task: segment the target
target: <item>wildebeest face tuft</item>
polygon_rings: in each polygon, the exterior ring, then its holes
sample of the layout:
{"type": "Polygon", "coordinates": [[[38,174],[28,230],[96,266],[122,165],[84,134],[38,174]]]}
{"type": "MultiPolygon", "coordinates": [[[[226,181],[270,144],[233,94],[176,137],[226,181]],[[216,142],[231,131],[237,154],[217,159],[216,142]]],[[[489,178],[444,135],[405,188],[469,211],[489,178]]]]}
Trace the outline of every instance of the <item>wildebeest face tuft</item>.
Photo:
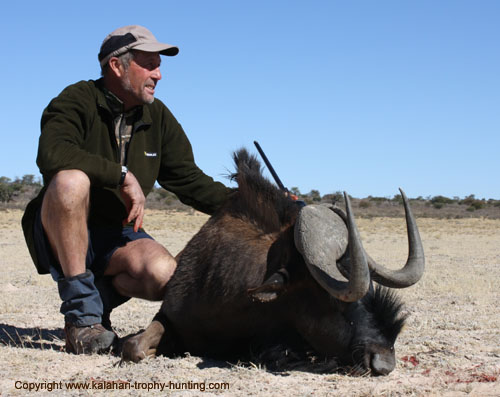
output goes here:
{"type": "Polygon", "coordinates": [[[353,335],[350,348],[352,370],[352,374],[361,374],[370,372],[375,375],[387,375],[395,368],[395,359],[394,346],[396,339],[403,327],[407,316],[402,313],[403,304],[394,292],[385,287],[377,287],[369,292],[361,301],[351,304],[346,312],[346,318],[353,328],[353,335]]]}

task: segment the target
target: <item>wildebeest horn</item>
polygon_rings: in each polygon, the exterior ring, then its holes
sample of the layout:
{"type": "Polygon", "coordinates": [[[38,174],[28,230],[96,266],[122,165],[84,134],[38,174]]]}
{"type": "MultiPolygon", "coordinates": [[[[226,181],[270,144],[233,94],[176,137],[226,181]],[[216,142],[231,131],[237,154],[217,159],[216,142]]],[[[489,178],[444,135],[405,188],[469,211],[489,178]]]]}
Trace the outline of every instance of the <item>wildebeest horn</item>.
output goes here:
{"type": "Polygon", "coordinates": [[[347,233],[343,220],[327,207],[319,205],[312,205],[304,207],[299,214],[295,227],[295,243],[297,248],[302,255],[312,276],[328,293],[340,300],[347,302],[357,301],[363,297],[368,290],[370,282],[369,270],[359,234],[352,213],[350,201],[348,195],[344,192],[347,214],[347,233]],[[334,277],[338,272],[335,262],[344,254],[347,243],[351,263],[349,281],[345,282],[339,281],[334,277]],[[347,234],[348,242],[344,241],[347,234]]]}
{"type": "Polygon", "coordinates": [[[378,264],[365,253],[370,268],[372,272],[372,279],[385,286],[395,288],[405,288],[410,286],[419,281],[423,274],[425,266],[424,252],[417,225],[414,217],[411,211],[408,200],[403,190],[399,189],[402,196],[405,212],[407,226],[409,253],[407,261],[405,265],[402,269],[395,271],[388,269],[383,266],[378,264]]]}

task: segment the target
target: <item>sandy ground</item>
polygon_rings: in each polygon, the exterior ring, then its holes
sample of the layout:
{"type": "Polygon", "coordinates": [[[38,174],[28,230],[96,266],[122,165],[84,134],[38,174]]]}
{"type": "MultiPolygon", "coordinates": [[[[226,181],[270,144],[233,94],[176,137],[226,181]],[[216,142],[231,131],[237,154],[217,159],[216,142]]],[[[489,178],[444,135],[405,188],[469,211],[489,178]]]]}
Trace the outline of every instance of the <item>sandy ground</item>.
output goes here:
{"type": "MultiPolygon", "coordinates": [[[[63,320],[59,312],[59,300],[56,286],[50,277],[37,275],[25,246],[20,225],[21,210],[0,211],[0,266],[4,271],[0,286],[0,395],[102,395],[148,396],[153,395],[194,396],[206,395],[251,396],[500,396],[500,221],[481,219],[436,220],[425,218],[418,221],[426,253],[427,268],[424,277],[416,286],[399,291],[411,316],[396,345],[397,368],[387,377],[353,377],[336,374],[318,374],[296,371],[275,374],[258,367],[234,365],[191,356],[175,359],[161,357],[148,359],[138,364],[117,365],[120,359],[111,355],[74,356],[63,352],[63,320]],[[90,388],[78,391],[68,389],[78,385],[90,388]]],[[[407,253],[404,219],[374,218],[357,220],[365,246],[372,257],[394,268],[404,263],[407,253]]],[[[173,253],[177,253],[207,218],[203,214],[170,213],[159,211],[147,211],[145,228],[173,253]]],[[[135,332],[146,326],[159,308],[160,304],[133,300],[112,312],[112,322],[120,336],[135,332]]]]}

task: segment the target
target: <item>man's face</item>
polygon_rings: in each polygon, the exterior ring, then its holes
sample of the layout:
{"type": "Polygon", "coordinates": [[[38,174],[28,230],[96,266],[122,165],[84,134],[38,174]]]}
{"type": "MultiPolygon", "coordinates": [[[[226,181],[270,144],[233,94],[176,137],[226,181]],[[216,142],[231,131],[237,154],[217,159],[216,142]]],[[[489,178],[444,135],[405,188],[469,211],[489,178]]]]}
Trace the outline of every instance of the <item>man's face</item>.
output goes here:
{"type": "Polygon", "coordinates": [[[130,63],[128,68],[124,73],[121,80],[123,90],[129,95],[126,101],[127,108],[144,104],[151,104],[154,100],[154,96],[156,84],[162,78],[160,70],[161,59],[159,53],[152,53],[139,51],[135,51],[134,56],[130,63]]]}

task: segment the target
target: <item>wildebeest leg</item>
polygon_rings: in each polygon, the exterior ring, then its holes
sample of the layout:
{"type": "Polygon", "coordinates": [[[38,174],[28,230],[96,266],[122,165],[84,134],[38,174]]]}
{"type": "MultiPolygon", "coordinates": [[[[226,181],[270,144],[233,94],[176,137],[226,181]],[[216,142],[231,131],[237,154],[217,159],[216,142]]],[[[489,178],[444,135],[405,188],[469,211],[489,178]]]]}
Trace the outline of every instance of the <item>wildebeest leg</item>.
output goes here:
{"type": "Polygon", "coordinates": [[[157,348],[165,332],[166,322],[165,316],[160,311],[154,318],[151,324],[142,332],[132,337],[125,341],[122,350],[122,359],[126,361],[132,361],[137,363],[148,356],[156,355],[157,348]]]}

